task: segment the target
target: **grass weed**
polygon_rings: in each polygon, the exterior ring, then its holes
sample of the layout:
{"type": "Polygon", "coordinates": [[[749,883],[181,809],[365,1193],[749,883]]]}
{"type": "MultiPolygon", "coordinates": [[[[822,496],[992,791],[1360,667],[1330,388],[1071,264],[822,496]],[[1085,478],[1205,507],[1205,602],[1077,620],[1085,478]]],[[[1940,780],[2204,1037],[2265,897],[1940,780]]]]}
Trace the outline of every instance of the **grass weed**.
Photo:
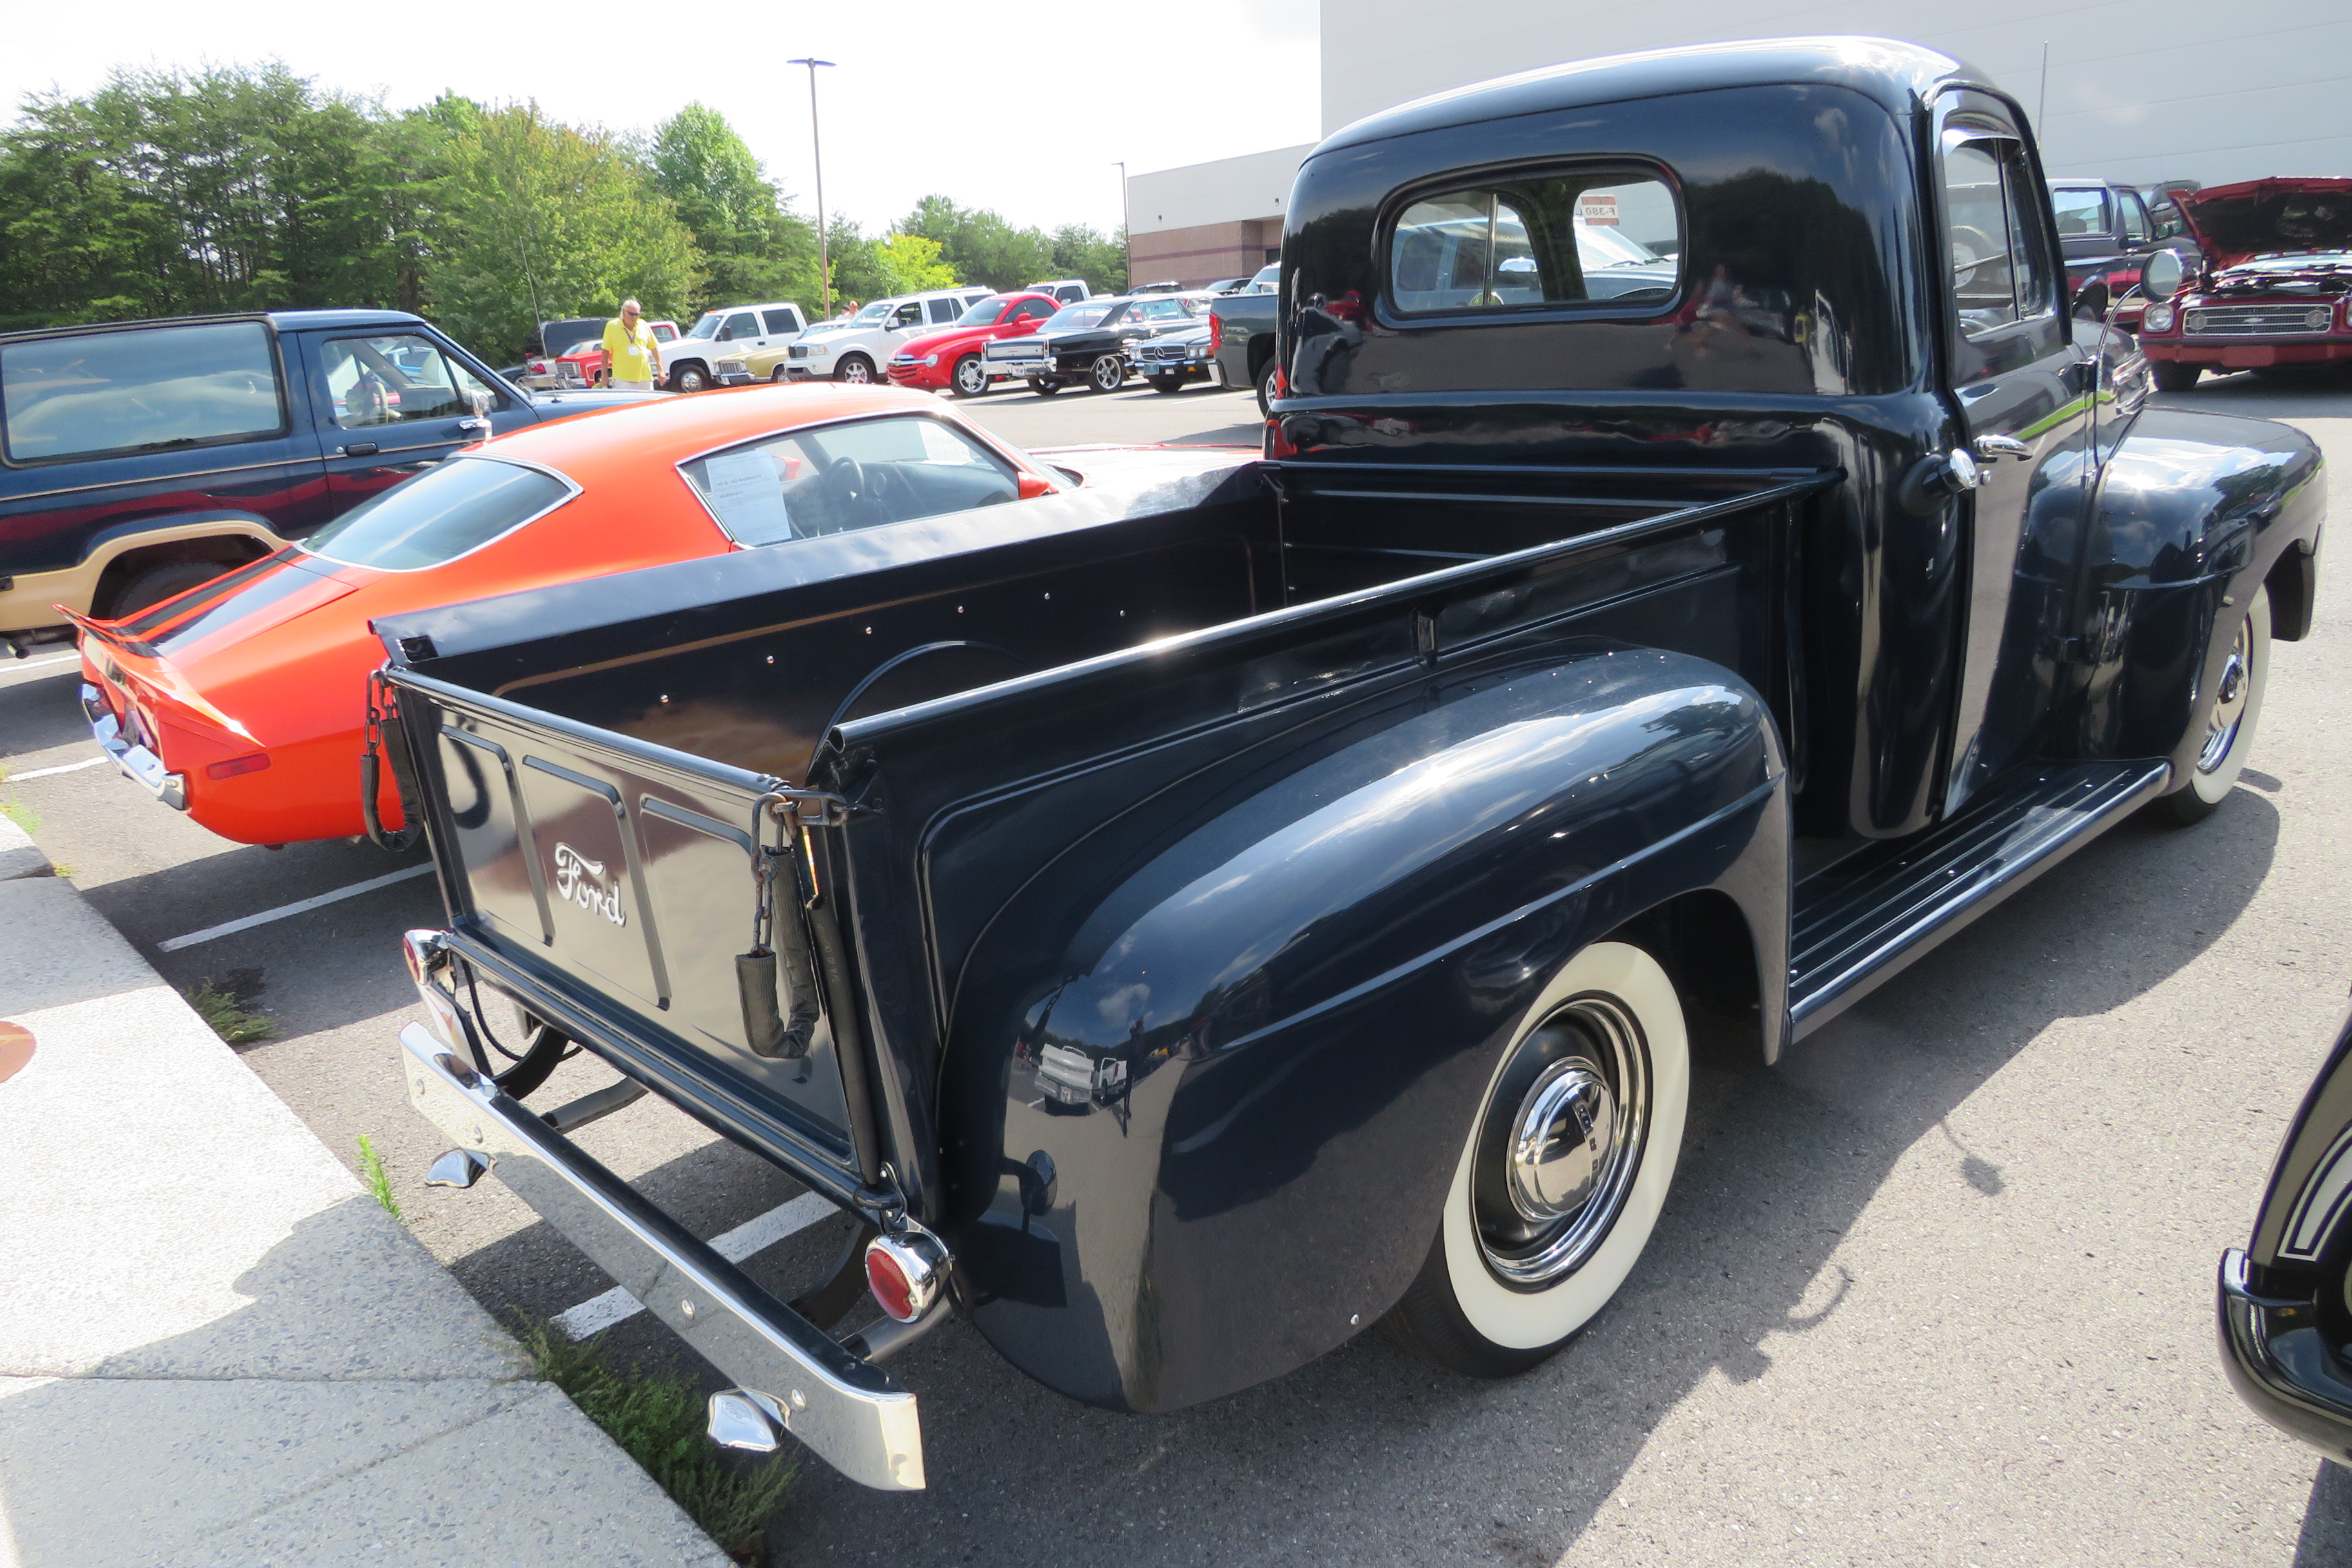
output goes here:
{"type": "Polygon", "coordinates": [[[797,1458],[782,1452],[750,1464],[712,1444],[707,1434],[707,1400],[687,1378],[672,1371],[616,1370],[603,1356],[600,1335],[576,1344],[552,1325],[518,1314],[518,1337],[537,1363],[541,1375],[565,1392],[588,1417],[632,1456],[723,1550],[745,1563],[761,1560],[763,1527],[789,1496],[800,1472],[797,1458]]]}
{"type": "Polygon", "coordinates": [[[18,802],[0,803],[0,816],[4,816],[29,837],[39,834],[42,820],[38,813],[30,805],[18,802]]]}
{"type": "Polygon", "coordinates": [[[381,1206],[395,1219],[404,1222],[404,1216],[394,1195],[393,1185],[382,1157],[366,1135],[361,1135],[356,1139],[363,1184],[381,1206]]]}
{"type": "Polygon", "coordinates": [[[276,1022],[263,1014],[245,1008],[234,990],[220,987],[209,977],[182,993],[190,1005],[224,1041],[234,1046],[268,1039],[276,1033],[276,1022]]]}

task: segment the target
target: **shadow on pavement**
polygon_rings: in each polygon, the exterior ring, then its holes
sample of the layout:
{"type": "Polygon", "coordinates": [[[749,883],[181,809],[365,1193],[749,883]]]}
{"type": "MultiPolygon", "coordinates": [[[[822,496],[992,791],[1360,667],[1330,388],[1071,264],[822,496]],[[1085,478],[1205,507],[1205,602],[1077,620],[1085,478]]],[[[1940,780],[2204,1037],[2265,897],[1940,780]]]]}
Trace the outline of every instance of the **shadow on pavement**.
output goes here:
{"type": "Polygon", "coordinates": [[[2294,1557],[2294,1568],[2336,1568],[2352,1561],[2352,1472],[2328,1460],[2319,1460],[2294,1557]]]}
{"type": "Polygon", "coordinates": [[[2219,377],[2210,374],[2189,392],[2157,395],[2151,401],[2154,405],[2274,419],[2352,417],[2352,374],[2339,370],[2330,374],[2325,371],[2264,377],[2249,371],[2219,377]]]}

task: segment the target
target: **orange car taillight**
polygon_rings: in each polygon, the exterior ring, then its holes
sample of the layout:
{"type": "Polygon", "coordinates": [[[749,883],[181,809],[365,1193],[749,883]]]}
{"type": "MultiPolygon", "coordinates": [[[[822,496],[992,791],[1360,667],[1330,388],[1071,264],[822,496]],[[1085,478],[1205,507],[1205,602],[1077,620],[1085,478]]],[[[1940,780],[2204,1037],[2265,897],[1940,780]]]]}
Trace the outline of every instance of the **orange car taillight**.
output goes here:
{"type": "Polygon", "coordinates": [[[265,770],[270,766],[270,757],[266,752],[252,754],[206,765],[207,777],[218,780],[265,770]]]}

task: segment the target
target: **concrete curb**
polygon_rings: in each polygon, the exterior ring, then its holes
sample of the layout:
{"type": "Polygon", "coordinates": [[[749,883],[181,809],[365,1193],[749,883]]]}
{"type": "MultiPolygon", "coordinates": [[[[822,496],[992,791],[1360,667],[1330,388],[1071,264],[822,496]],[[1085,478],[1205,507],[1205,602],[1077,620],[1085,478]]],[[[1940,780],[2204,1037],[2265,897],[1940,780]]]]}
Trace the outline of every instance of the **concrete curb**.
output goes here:
{"type": "Polygon", "coordinates": [[[728,1561],[639,1468],[556,1390],[532,1378],[528,1358],[65,879],[16,872],[0,882],[0,1016],[32,1032],[33,1057],[0,1087],[0,1568],[94,1568],[148,1563],[296,1564],[724,1565],[728,1561]]]}
{"type": "Polygon", "coordinates": [[[30,877],[47,877],[54,874],[51,863],[26,832],[5,816],[0,816],[0,882],[30,877]]]}

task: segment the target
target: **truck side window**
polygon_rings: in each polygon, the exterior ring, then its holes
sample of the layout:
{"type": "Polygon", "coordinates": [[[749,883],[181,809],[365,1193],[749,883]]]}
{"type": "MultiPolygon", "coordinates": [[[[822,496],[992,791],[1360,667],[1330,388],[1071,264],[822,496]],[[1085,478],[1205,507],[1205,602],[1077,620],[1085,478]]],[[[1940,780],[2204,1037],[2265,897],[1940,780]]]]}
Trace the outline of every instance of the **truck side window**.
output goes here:
{"type": "Polygon", "coordinates": [[[330,339],[320,348],[320,373],[337,426],[347,429],[462,416],[472,411],[468,394],[493,390],[446,359],[432,342],[412,333],[330,339]]]}
{"type": "Polygon", "coordinates": [[[4,411],[6,454],[13,462],[35,462],[113,452],[214,445],[281,435],[287,428],[276,363],[267,328],[256,321],[116,331],[29,340],[0,349],[0,411],[4,411]]]}
{"type": "Polygon", "coordinates": [[[730,538],[741,546],[753,547],[883,525],[1013,500],[1018,494],[1011,466],[941,420],[914,415],[826,426],[754,441],[681,464],[679,470],[730,538]]]}
{"type": "Polygon", "coordinates": [[[768,331],[771,334],[792,334],[801,330],[791,310],[768,310],[761,312],[768,331]]]}
{"type": "Polygon", "coordinates": [[[931,321],[935,324],[951,324],[961,312],[963,306],[961,300],[951,298],[935,299],[928,303],[931,321]]]}
{"type": "Polygon", "coordinates": [[[1588,172],[1515,180],[1421,198],[1404,208],[1391,237],[1389,294],[1394,309],[1406,314],[1494,310],[1563,304],[1662,305],[1676,293],[1683,241],[1679,210],[1666,184],[1654,178],[1588,172]]]}
{"type": "Polygon", "coordinates": [[[1946,236],[1953,291],[1963,335],[1975,338],[2016,321],[2032,320],[2054,309],[2046,245],[2026,201],[2032,185],[2018,143],[2006,138],[1958,141],[1947,145],[1943,162],[1946,236]]]}

